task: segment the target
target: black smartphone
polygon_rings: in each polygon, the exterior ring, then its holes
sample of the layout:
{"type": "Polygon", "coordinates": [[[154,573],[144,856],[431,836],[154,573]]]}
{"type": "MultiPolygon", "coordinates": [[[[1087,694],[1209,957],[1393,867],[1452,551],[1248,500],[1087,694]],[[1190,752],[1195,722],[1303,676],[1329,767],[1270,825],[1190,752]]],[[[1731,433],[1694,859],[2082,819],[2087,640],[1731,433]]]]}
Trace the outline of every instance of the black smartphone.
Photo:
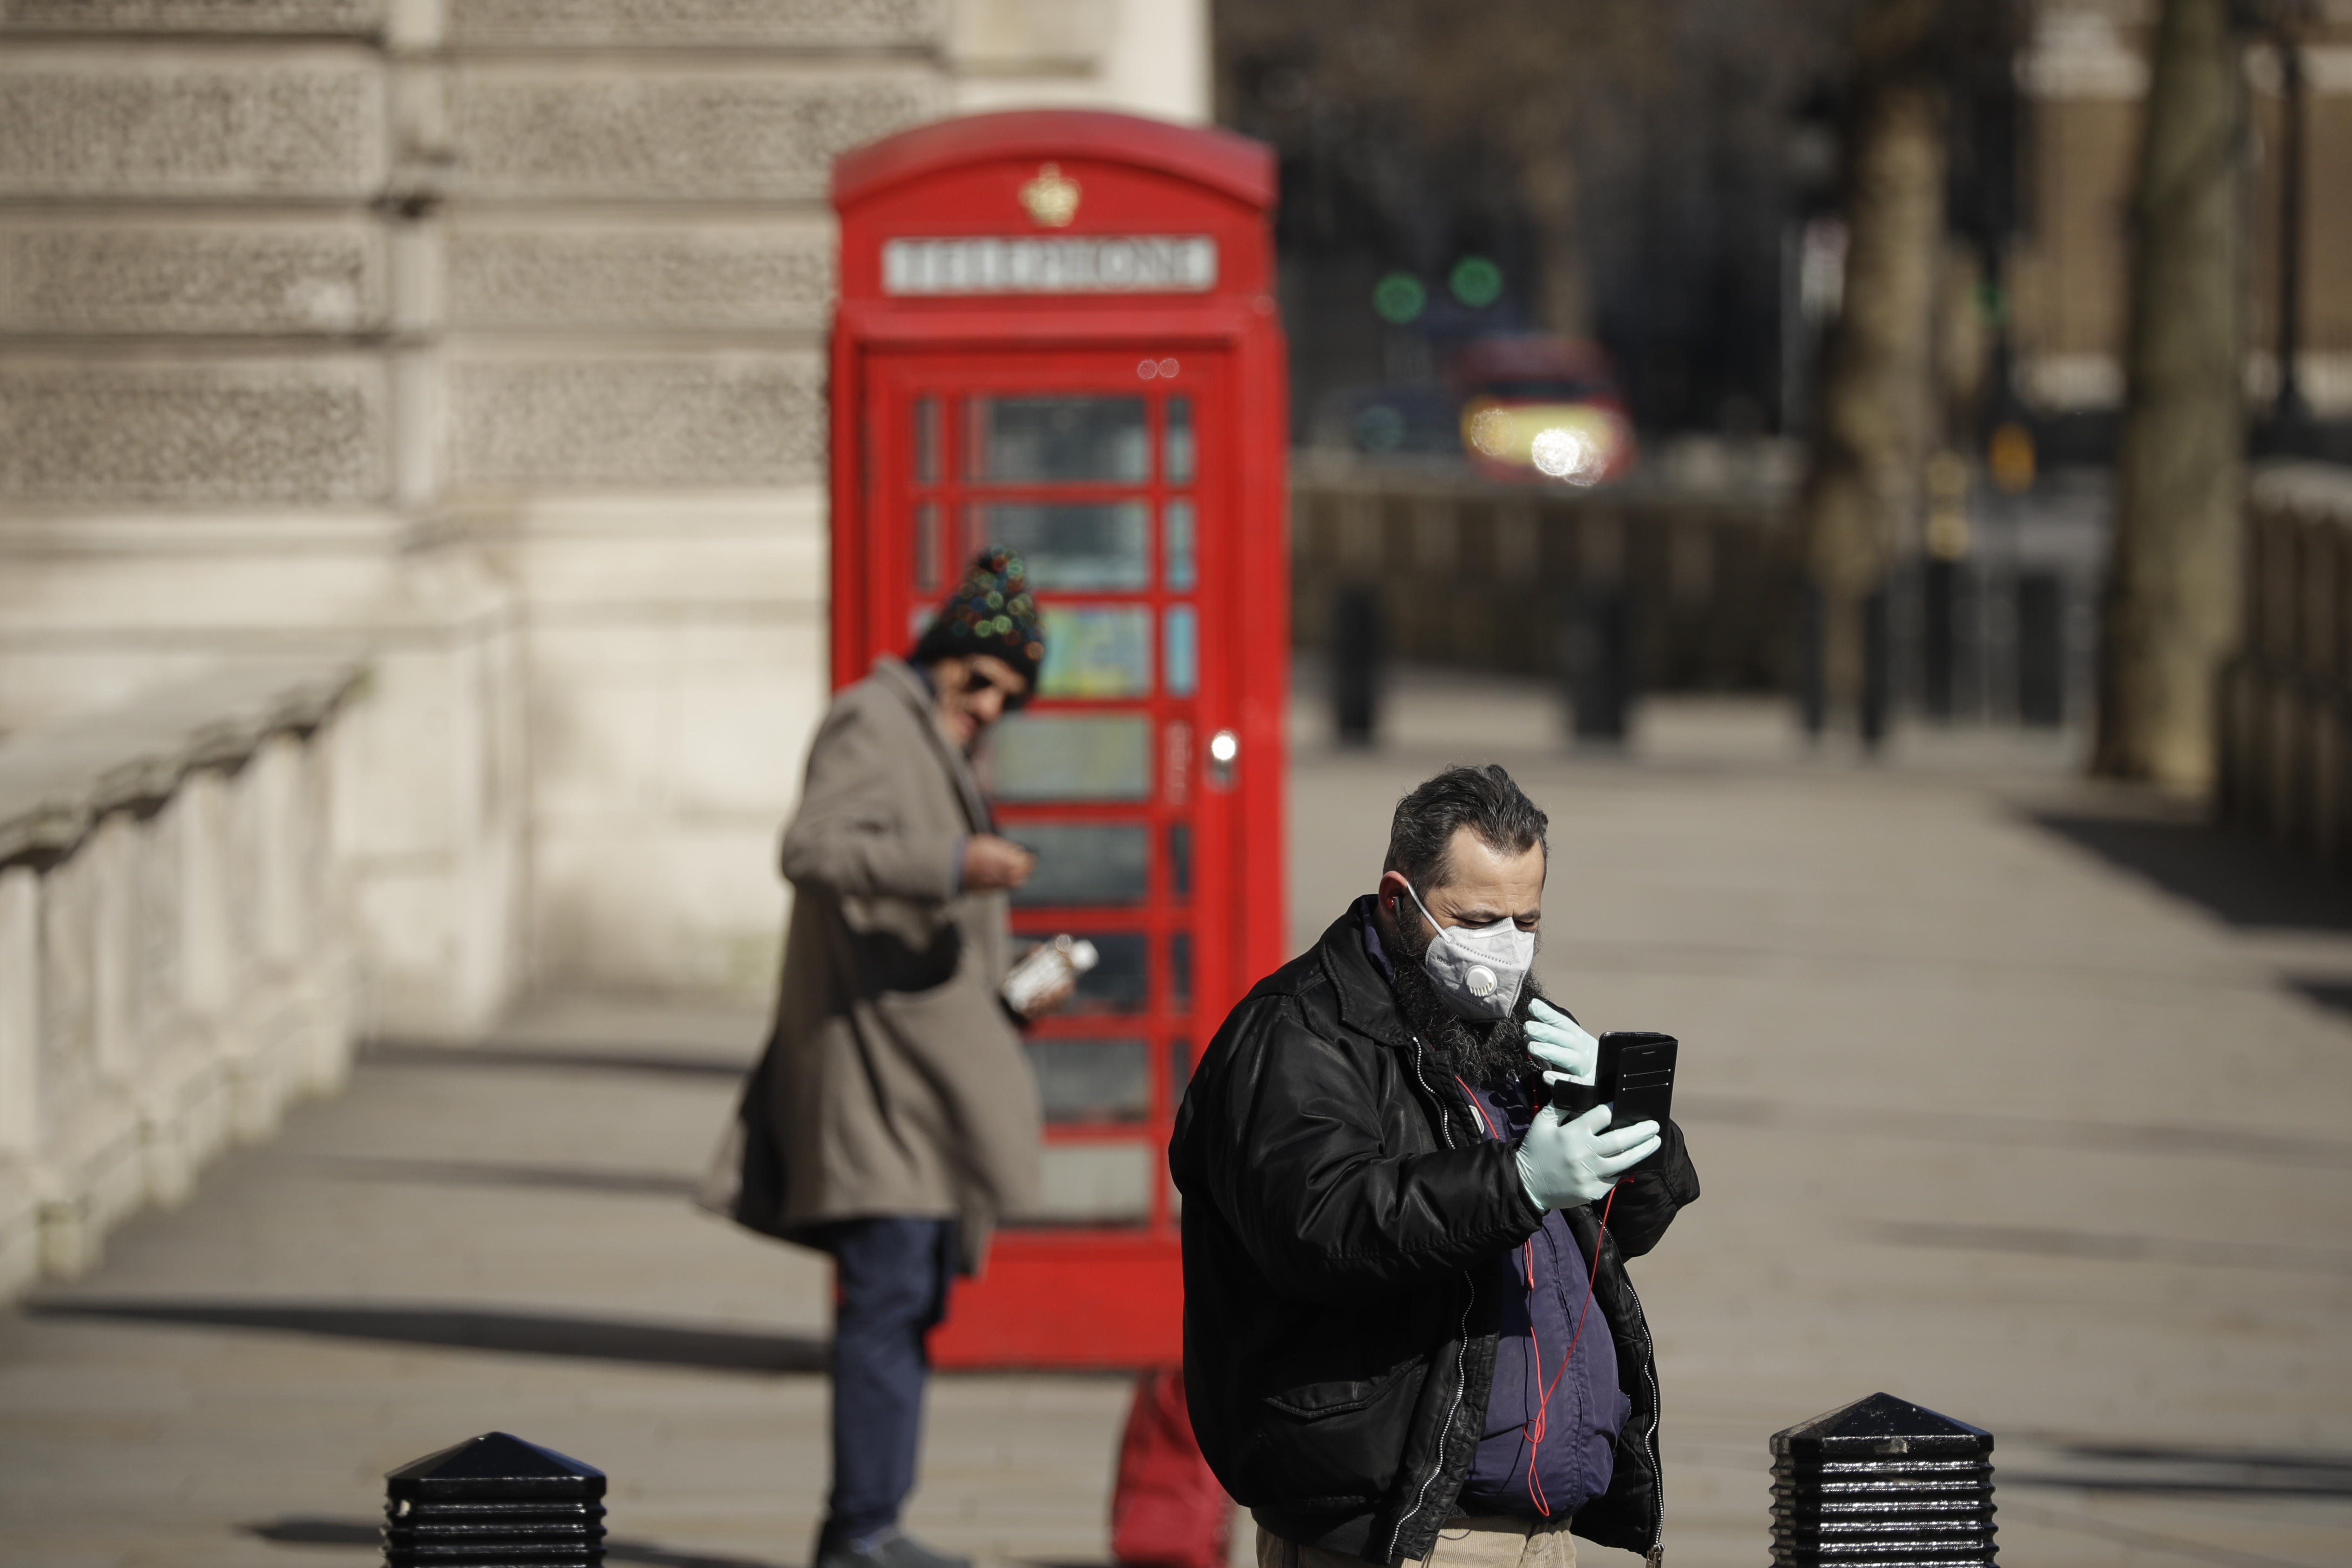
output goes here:
{"type": "MultiPolygon", "coordinates": [[[[1611,1126],[1620,1128],[1643,1121],[1664,1122],[1669,1117],[1678,1047],[1676,1037],[1656,1031],[1610,1031],[1600,1036],[1595,1082],[1588,1085],[1561,1081],[1552,1085],[1553,1103],[1563,1119],[1571,1119],[1605,1102],[1612,1106],[1611,1126]]],[[[1652,1162],[1647,1160],[1633,1168],[1642,1169],[1652,1162]]]]}

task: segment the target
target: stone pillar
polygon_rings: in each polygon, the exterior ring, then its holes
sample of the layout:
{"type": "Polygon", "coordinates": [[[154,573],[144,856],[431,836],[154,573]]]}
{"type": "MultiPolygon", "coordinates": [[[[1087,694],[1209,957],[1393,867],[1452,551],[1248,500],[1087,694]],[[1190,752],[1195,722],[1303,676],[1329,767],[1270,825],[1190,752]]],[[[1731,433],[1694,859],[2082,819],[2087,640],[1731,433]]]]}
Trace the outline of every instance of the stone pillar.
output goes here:
{"type": "Polygon", "coordinates": [[[40,1260],[38,1204],[33,1179],[39,1128],[39,1033],[41,1008],[38,875],[27,865],[19,864],[0,869],[0,1298],[37,1276],[40,1260]]]}
{"type": "Polygon", "coordinates": [[[140,830],[126,812],[115,811],[103,816],[79,851],[92,882],[90,932],[91,1033],[94,1058],[100,1076],[128,1091],[136,1079],[140,1015],[137,850],[140,830]]]}
{"type": "Polygon", "coordinates": [[[310,917],[304,894],[306,862],[310,858],[307,803],[300,776],[303,765],[301,743],[282,733],[269,737],[247,767],[257,828],[254,875],[257,945],[262,963],[273,972],[292,969],[303,950],[305,925],[310,917]]]}
{"type": "Polygon", "coordinates": [[[30,1161],[36,1154],[40,1101],[38,1071],[42,992],[41,981],[39,877],[29,866],[20,864],[0,869],[0,1160],[30,1161]]]}

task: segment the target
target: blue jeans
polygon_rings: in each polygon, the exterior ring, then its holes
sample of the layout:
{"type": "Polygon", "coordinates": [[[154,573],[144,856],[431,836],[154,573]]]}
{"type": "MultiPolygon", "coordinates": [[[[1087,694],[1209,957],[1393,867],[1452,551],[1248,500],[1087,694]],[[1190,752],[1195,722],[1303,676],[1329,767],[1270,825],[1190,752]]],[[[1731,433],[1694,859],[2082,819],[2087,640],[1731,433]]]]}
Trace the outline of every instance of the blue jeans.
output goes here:
{"type": "Polygon", "coordinates": [[[920,1442],[922,1402],[929,1367],[924,1336],[941,1321],[958,1259],[958,1227],[954,1219],[886,1217],[829,1223],[807,1239],[834,1256],[836,1265],[836,1315],[833,1351],[832,1444],[833,1482],[818,1550],[865,1542],[896,1526],[901,1506],[914,1485],[920,1442]]]}

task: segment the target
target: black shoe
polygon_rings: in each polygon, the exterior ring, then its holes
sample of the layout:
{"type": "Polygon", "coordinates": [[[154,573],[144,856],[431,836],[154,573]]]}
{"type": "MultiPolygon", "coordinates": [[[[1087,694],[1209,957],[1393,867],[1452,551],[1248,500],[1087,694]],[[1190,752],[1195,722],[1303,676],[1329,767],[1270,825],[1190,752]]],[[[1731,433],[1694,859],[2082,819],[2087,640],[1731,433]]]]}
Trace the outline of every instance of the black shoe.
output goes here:
{"type": "Polygon", "coordinates": [[[928,1548],[904,1533],[894,1531],[879,1539],[869,1541],[863,1550],[842,1541],[827,1544],[821,1542],[814,1568],[973,1568],[971,1558],[945,1554],[928,1548]]]}

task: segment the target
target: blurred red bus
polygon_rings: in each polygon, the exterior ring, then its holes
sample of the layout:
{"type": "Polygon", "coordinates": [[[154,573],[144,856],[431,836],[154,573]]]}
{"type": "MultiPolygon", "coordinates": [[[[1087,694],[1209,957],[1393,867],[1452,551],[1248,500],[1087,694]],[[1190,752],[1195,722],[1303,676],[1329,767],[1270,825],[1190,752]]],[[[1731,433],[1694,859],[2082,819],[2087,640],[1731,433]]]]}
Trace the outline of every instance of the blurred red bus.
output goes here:
{"type": "Polygon", "coordinates": [[[1637,455],[1633,428],[1608,355],[1594,342],[1547,335],[1489,336],[1474,341],[1454,359],[1449,378],[1461,398],[1461,446],[1475,469],[1494,478],[1549,479],[1586,487],[1616,480],[1630,473],[1637,455]]]}

